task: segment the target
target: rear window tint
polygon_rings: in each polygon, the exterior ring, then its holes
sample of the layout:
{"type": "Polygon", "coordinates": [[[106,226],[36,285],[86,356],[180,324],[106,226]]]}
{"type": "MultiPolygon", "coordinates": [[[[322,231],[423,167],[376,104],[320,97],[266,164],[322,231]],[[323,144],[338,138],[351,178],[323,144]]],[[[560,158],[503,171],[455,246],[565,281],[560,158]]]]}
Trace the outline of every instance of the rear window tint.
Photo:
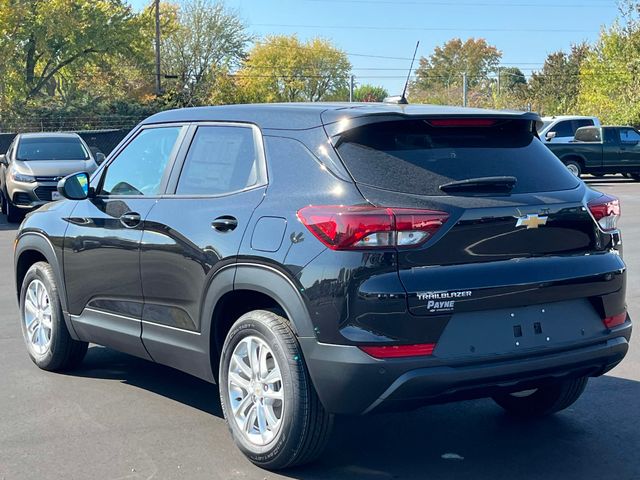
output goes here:
{"type": "Polygon", "coordinates": [[[87,151],[82,144],[79,138],[71,137],[36,137],[34,138],[23,138],[19,141],[17,153],[17,159],[30,161],[39,160],[87,160],[89,156],[87,151]]]}
{"type": "Polygon", "coordinates": [[[502,121],[491,127],[433,127],[424,120],[406,120],[374,123],[358,127],[341,134],[336,142],[338,153],[356,182],[380,188],[407,193],[426,195],[444,195],[439,186],[452,181],[491,176],[515,176],[518,181],[511,193],[529,193],[572,189],[578,185],[578,181],[545,145],[533,136],[530,121],[502,121]]]}

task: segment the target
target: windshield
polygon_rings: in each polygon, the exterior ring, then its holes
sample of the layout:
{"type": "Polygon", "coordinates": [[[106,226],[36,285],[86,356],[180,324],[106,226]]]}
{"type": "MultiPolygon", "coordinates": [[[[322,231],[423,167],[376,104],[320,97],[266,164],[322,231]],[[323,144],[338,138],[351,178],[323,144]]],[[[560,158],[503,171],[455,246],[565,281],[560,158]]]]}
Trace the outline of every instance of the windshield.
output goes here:
{"type": "Polygon", "coordinates": [[[542,142],[532,135],[530,121],[501,121],[490,127],[435,127],[426,120],[404,120],[369,124],[349,130],[340,136],[337,145],[338,152],[356,182],[399,192],[423,195],[443,195],[438,186],[451,182],[474,178],[511,176],[516,178],[517,182],[511,193],[526,193],[565,190],[577,187],[578,181],[542,142]]]}
{"type": "Polygon", "coordinates": [[[30,137],[20,139],[16,155],[17,159],[22,161],[57,160],[87,160],[90,158],[86,149],[79,138],[71,137],[30,137]]]}
{"type": "Polygon", "coordinates": [[[554,122],[551,120],[549,121],[543,121],[542,126],[541,126],[537,129],[538,133],[539,133],[545,130],[548,126],[552,124],[554,122]]]}

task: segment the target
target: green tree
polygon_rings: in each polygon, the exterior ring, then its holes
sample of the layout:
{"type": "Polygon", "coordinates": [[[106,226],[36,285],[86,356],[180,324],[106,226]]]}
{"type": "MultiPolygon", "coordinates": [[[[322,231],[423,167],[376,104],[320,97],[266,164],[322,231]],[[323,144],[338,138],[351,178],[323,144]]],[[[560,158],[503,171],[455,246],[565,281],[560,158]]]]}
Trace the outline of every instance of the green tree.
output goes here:
{"type": "Polygon", "coordinates": [[[332,45],[329,41],[318,38],[312,39],[307,42],[301,42],[297,36],[271,36],[255,45],[237,76],[239,84],[246,99],[255,102],[319,101],[347,87],[351,66],[346,54],[332,45]]]}
{"type": "Polygon", "coordinates": [[[367,84],[363,84],[354,89],[353,97],[355,102],[381,102],[388,96],[388,92],[384,87],[367,84]]]}
{"type": "Polygon", "coordinates": [[[471,38],[463,42],[460,38],[455,38],[436,48],[429,58],[422,57],[419,62],[419,66],[416,71],[417,78],[414,84],[414,89],[429,89],[437,86],[446,87],[461,85],[463,72],[467,74],[468,86],[472,88],[479,85],[488,79],[489,74],[495,71],[499,63],[502,53],[495,47],[490,45],[483,39],[477,39],[471,38]]]}
{"type": "Polygon", "coordinates": [[[522,71],[517,67],[504,67],[499,69],[501,91],[512,92],[520,90],[526,87],[527,83],[526,77],[522,71]]]}
{"type": "Polygon", "coordinates": [[[638,13],[640,9],[638,2],[625,2],[621,5],[622,17],[609,28],[602,31],[598,40],[594,47],[586,56],[580,67],[580,92],[578,100],[578,108],[581,113],[598,116],[604,123],[640,125],[640,55],[640,25],[638,13]]]}
{"type": "Polygon", "coordinates": [[[211,93],[212,88],[221,81],[215,76],[238,67],[245,58],[247,45],[252,39],[243,22],[235,13],[226,9],[223,3],[211,0],[187,0],[180,4],[177,16],[177,27],[166,36],[162,45],[163,57],[163,70],[171,75],[177,76],[176,81],[167,83],[175,96],[179,96],[182,105],[193,105],[202,103],[211,93]]]}
{"type": "Polygon", "coordinates": [[[462,98],[463,80],[463,74],[466,73],[470,104],[483,104],[490,101],[492,81],[489,77],[496,69],[499,64],[502,54],[497,48],[489,44],[483,39],[470,38],[465,41],[455,38],[436,48],[428,58],[421,57],[416,73],[416,80],[411,84],[410,93],[412,100],[433,103],[460,104],[462,98]]]}
{"type": "Polygon", "coordinates": [[[580,88],[580,69],[582,64],[589,52],[589,46],[584,43],[571,46],[571,51],[567,53],[560,51],[552,53],[547,57],[541,71],[533,73],[529,84],[530,88],[530,94],[534,110],[546,115],[554,115],[573,114],[577,113],[577,105],[580,88]]]}
{"type": "Polygon", "coordinates": [[[0,18],[8,18],[8,24],[14,26],[9,39],[5,38],[5,52],[15,63],[21,85],[23,99],[28,100],[44,94],[55,95],[58,76],[64,68],[83,63],[99,63],[104,55],[122,55],[131,60],[140,54],[140,25],[130,6],[121,0],[15,0],[11,2],[5,0],[0,5],[0,18]]]}

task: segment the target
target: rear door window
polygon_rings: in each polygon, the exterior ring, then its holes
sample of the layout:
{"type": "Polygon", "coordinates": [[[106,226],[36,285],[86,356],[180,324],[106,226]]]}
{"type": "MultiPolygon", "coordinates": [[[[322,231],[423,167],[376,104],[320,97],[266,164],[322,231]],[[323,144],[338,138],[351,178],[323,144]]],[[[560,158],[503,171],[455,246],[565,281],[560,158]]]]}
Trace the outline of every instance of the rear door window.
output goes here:
{"type": "Polygon", "coordinates": [[[543,143],[534,137],[530,121],[499,121],[492,127],[435,127],[424,120],[405,120],[373,123],[348,130],[336,139],[337,151],[357,183],[404,193],[427,195],[445,195],[438,187],[449,182],[473,178],[497,176],[515,176],[518,182],[511,193],[528,193],[572,189],[578,185],[578,181],[543,143]]]}
{"type": "Polygon", "coordinates": [[[621,143],[632,143],[634,144],[640,142],[640,134],[636,131],[632,129],[628,128],[629,129],[620,129],[620,139],[621,143]]]}
{"type": "Polygon", "coordinates": [[[199,126],[190,147],[181,173],[176,192],[180,195],[220,195],[242,190],[255,185],[258,181],[258,153],[252,128],[241,126],[199,126]]]}
{"type": "Polygon", "coordinates": [[[577,130],[582,127],[586,127],[595,125],[592,119],[579,119],[577,120],[573,120],[572,122],[572,126],[573,134],[571,135],[575,135],[576,130],[577,130]]]}

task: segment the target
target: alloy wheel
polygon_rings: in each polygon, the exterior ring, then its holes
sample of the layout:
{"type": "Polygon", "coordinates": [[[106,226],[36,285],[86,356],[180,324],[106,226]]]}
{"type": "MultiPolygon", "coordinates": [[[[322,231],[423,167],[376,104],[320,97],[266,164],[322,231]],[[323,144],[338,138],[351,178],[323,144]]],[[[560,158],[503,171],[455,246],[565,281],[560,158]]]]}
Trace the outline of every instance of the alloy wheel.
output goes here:
{"type": "Polygon", "coordinates": [[[256,446],[264,446],[272,442],[277,436],[281,428],[284,416],[285,404],[282,376],[278,362],[271,349],[264,340],[255,336],[249,336],[242,339],[236,346],[229,361],[228,374],[228,394],[233,420],[245,439],[256,446]]]}
{"type": "Polygon", "coordinates": [[[52,317],[52,308],[48,292],[43,282],[38,279],[32,280],[27,289],[24,301],[24,315],[25,333],[26,339],[35,353],[42,356],[49,348],[51,343],[53,326],[52,317]]]}
{"type": "Polygon", "coordinates": [[[574,176],[578,177],[580,173],[579,169],[573,164],[569,164],[568,163],[567,168],[574,176]]]}

